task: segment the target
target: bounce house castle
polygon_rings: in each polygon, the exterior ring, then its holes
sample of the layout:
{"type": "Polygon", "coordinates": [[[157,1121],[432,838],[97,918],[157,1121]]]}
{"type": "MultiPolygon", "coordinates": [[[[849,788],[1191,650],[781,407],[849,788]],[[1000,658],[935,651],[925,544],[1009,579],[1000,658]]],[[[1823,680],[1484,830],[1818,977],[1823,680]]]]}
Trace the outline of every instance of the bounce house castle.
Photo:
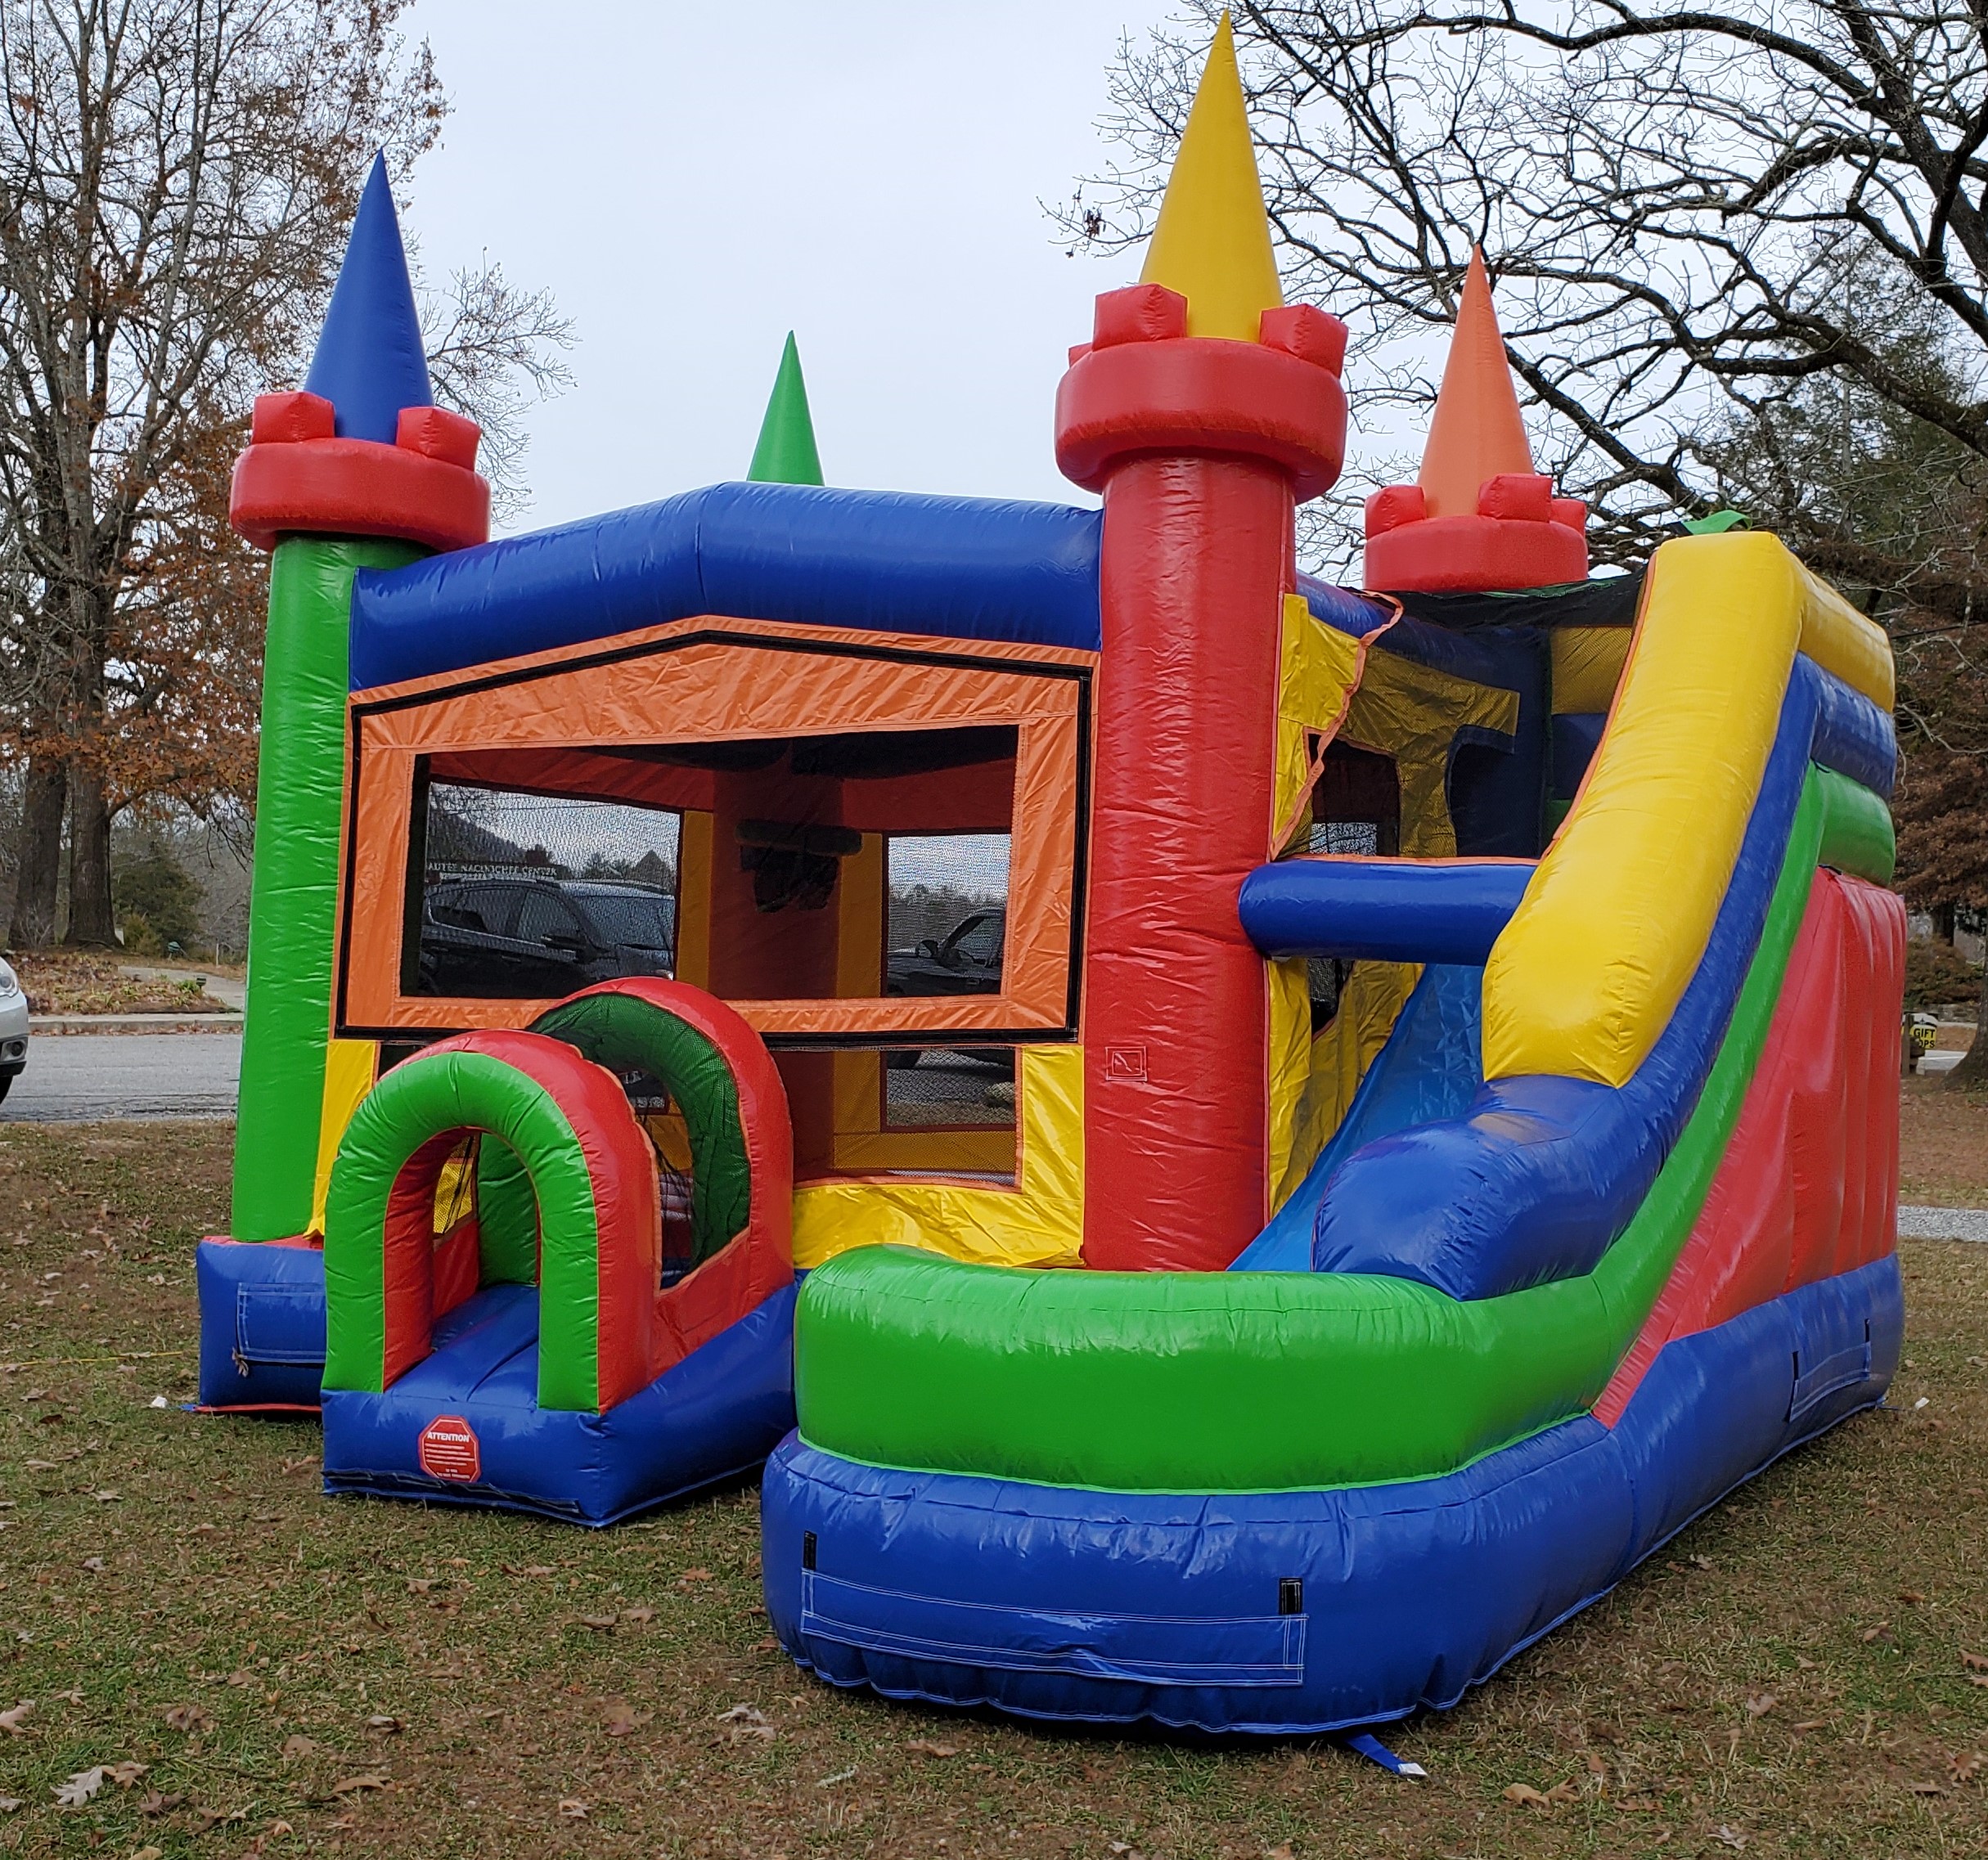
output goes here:
{"type": "Polygon", "coordinates": [[[1882,1396],[1902,1336],[1894,1224],[1902,906],[1890,892],[1892,666],[1884,636],[1763,533],[1681,536],[1635,574],[1589,577],[1584,510],[1534,469],[1480,262],[1471,265],[1419,480],[1370,500],[1363,593],[1298,572],[1293,512],[1341,471],[1343,326],[1281,297],[1226,25],[1204,74],[1139,283],[1104,294],[1055,398],[1057,462],[1102,510],[824,489],[791,347],[749,480],[492,543],[473,425],[432,406],[388,187],[375,171],[304,389],[261,400],[234,484],[236,527],[273,553],[252,945],[232,1238],[201,1248],[202,1401],[214,1409],[322,1408],[326,1489],[518,1508],[597,1525],[763,1462],[764,1583],[782,1644],[830,1683],[1037,1716],[1275,1732],[1342,1728],[1450,1704],[1775,1457],[1882,1396]]]}

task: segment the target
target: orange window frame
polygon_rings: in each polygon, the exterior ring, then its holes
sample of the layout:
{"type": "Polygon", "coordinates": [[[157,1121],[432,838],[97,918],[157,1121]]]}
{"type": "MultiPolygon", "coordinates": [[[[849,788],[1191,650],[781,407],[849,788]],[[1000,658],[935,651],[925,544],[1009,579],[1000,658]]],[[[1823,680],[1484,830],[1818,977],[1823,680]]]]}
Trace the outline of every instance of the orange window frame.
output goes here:
{"type": "Polygon", "coordinates": [[[415,771],[421,758],[497,750],[545,751],[994,725],[1018,730],[1010,850],[1009,942],[1000,995],[731,1002],[771,1045],[792,1049],[852,1046],[930,1035],[969,1035],[976,1044],[1023,1044],[1077,1037],[1091,750],[1091,684],[1097,655],[1071,649],[878,634],[706,615],[574,647],[353,694],[350,701],[335,1011],[339,1037],[389,1040],[527,1024],[551,1002],[404,995],[401,982],[415,771]]]}

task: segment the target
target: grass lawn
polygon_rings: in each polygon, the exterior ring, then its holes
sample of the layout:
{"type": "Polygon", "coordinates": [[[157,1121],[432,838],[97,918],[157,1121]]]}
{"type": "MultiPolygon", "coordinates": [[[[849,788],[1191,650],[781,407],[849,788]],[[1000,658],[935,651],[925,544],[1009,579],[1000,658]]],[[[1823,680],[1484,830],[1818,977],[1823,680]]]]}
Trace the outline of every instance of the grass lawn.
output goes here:
{"type": "Polygon", "coordinates": [[[1388,1741],[1433,1772],[1416,1786],[1319,1741],[1230,1747],[1065,1734],[841,1695],[801,1676],[773,1646],[758,1602],[756,1493],[737,1489],[600,1534],[524,1519],[319,1496],[314,1426],[196,1417],[179,1408],[193,1388],[191,1241],[223,1217],[227,1125],[0,1128],[0,1849],[43,1855],[623,1855],[1185,1856],[1948,1855],[1988,1849],[1987,1663],[1988,1247],[1908,1242],[1909,1358],[1892,1400],[1779,1464],[1451,1714],[1397,1726],[1388,1741]],[[77,1806],[58,1806],[56,1788],[80,1772],[77,1806]]]}

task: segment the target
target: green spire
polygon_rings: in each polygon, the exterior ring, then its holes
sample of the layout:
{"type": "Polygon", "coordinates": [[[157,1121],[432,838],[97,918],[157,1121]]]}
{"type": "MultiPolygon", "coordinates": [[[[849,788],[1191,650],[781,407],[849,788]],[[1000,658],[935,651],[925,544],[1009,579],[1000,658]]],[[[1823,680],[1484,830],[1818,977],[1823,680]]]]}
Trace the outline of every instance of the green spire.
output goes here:
{"type": "Polygon", "coordinates": [[[749,482],[821,485],[824,483],[795,337],[789,331],[747,477],[749,482]]]}

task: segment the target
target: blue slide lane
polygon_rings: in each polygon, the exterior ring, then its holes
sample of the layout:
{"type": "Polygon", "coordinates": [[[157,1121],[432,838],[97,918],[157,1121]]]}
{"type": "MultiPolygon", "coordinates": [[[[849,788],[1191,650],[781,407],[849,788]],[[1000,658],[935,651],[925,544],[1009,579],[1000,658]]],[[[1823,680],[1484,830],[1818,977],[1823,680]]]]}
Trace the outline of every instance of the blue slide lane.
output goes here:
{"type": "Polygon", "coordinates": [[[1316,1212],[1326,1183],[1342,1162],[1371,1143],[1410,1127],[1463,1116],[1482,1081],[1481,1034],[1482,967],[1432,965],[1426,968],[1379,1054],[1368,1067],[1345,1116],[1302,1181],[1259,1235],[1226,1269],[1231,1271],[1311,1271],[1316,1212]]]}
{"type": "Polygon", "coordinates": [[[726,483],[545,531],[434,556],[403,569],[362,572],[353,586],[350,680],[355,690],[579,644],[706,613],[803,624],[1097,649],[1100,512],[1060,505],[761,483],[726,483]]]}
{"type": "Polygon", "coordinates": [[[1114,1494],[871,1467],[785,1439],[767,1465],[762,1494],[763,1563],[768,1606],[783,1643],[797,1660],[831,1682],[907,1698],[1108,1724],[1149,1718],[1172,1727],[1271,1733],[1322,1732],[1451,1706],[1527,1645],[1599,1597],[1692,1518],[1785,1452],[1882,1397],[1896,1367],[1904,1323],[1899,1268],[1892,1257],[1770,1301],[1711,1330],[1671,1342],[1659,1355],[1612,1430],[1583,1415],[1440,1479],[1334,1490],[1208,1496],[1114,1494]]]}

